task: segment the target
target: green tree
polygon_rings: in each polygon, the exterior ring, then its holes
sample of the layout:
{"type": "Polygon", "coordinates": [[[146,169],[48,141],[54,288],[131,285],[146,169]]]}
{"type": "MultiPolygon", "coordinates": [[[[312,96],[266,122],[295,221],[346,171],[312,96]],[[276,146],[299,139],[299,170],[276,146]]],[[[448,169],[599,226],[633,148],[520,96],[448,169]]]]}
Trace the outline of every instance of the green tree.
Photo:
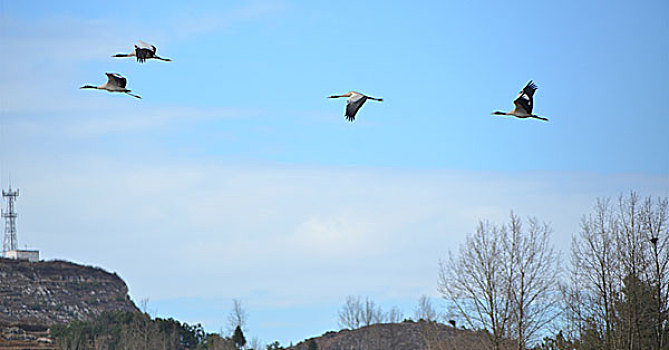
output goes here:
{"type": "Polygon", "coordinates": [[[553,337],[545,337],[541,343],[533,349],[537,350],[570,350],[578,348],[573,343],[566,339],[561,330],[553,337]]]}
{"type": "Polygon", "coordinates": [[[266,349],[269,350],[282,350],[285,348],[283,347],[282,347],[278,341],[276,341],[266,346],[266,349]]]}
{"type": "Polygon", "coordinates": [[[650,197],[643,200],[633,191],[628,196],[621,195],[615,204],[608,199],[598,199],[593,213],[583,218],[580,233],[575,236],[572,243],[572,265],[569,284],[563,288],[565,299],[565,336],[583,350],[622,350],[669,350],[667,341],[669,301],[669,205],[667,198],[661,198],[655,201],[650,197]]]}
{"type": "Polygon", "coordinates": [[[237,326],[234,331],[233,337],[232,338],[235,345],[238,349],[243,349],[246,344],[246,340],[240,326],[237,326]]]}
{"type": "Polygon", "coordinates": [[[182,350],[186,349],[201,350],[207,349],[212,350],[234,349],[232,340],[228,338],[225,339],[215,334],[205,334],[204,330],[200,324],[192,326],[173,319],[151,319],[148,314],[136,312],[106,312],[89,321],[73,321],[66,325],[54,325],[51,329],[51,334],[62,350],[87,349],[92,347],[111,350],[132,349],[169,349],[182,350]]]}
{"type": "Polygon", "coordinates": [[[622,340],[622,347],[626,349],[638,350],[645,349],[652,349],[656,343],[654,327],[656,323],[654,309],[655,302],[652,286],[648,283],[640,280],[637,276],[629,275],[623,281],[624,285],[622,289],[623,297],[616,302],[615,306],[618,316],[614,325],[615,332],[619,333],[622,340]]]}

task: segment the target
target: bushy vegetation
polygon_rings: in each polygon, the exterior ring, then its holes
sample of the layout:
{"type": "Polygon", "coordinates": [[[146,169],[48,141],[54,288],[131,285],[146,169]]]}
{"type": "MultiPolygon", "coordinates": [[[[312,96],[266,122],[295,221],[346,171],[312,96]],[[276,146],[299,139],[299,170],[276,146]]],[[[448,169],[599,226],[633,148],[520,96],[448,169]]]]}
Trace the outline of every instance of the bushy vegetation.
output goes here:
{"type": "Polygon", "coordinates": [[[157,318],[153,319],[145,313],[133,312],[105,312],[92,321],[73,321],[66,325],[57,325],[52,327],[51,332],[52,336],[62,350],[77,349],[145,349],[150,350],[193,349],[232,350],[236,348],[230,338],[224,338],[217,334],[207,334],[201,325],[187,325],[171,318],[167,319],[157,318]]]}

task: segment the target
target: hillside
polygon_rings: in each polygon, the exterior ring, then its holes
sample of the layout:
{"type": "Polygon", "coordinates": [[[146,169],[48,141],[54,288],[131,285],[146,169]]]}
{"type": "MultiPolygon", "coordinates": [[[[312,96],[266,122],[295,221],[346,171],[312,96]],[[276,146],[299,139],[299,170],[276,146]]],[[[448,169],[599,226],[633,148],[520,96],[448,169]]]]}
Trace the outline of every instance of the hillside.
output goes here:
{"type": "MultiPolygon", "coordinates": [[[[173,320],[157,320],[148,322],[127,295],[128,289],[124,281],[118,276],[95,267],[85,266],[63,261],[53,261],[33,263],[0,258],[0,349],[55,349],[56,345],[49,330],[52,326],[69,324],[67,330],[73,325],[72,321],[87,321],[77,325],[83,330],[75,332],[76,341],[81,342],[79,338],[83,331],[103,330],[102,334],[92,334],[82,342],[95,342],[101,339],[115,339],[109,331],[114,328],[109,326],[99,327],[105,322],[112,322],[124,340],[133,340],[132,327],[145,324],[152,327],[158,343],[174,338],[184,340],[184,334],[189,334],[199,329],[173,320]],[[131,312],[111,314],[106,311],[131,312]]],[[[459,329],[439,323],[422,321],[406,321],[401,323],[377,324],[354,330],[344,330],[337,332],[328,332],[319,337],[308,339],[288,349],[293,350],[308,350],[310,342],[316,342],[319,350],[363,349],[367,350],[464,349],[474,350],[486,349],[485,333],[459,329]]],[[[219,339],[219,347],[226,348],[224,340],[219,339]]],[[[72,341],[64,332],[66,341],[72,341]]]]}
{"type": "Polygon", "coordinates": [[[354,330],[344,330],[337,332],[328,332],[319,337],[308,339],[286,350],[308,350],[310,341],[315,341],[319,350],[338,350],[351,349],[384,350],[390,349],[397,350],[411,350],[424,349],[447,350],[463,349],[474,350],[483,350],[488,348],[485,339],[487,333],[458,329],[439,323],[422,321],[417,322],[407,321],[401,323],[377,324],[354,330]]]}
{"type": "Polygon", "coordinates": [[[46,334],[46,329],[55,324],[65,324],[74,320],[91,320],[105,311],[139,311],[128,296],[128,289],[124,281],[118,276],[98,268],[80,265],[63,261],[31,262],[0,258],[0,347],[11,341],[28,340],[35,341],[46,334]]]}

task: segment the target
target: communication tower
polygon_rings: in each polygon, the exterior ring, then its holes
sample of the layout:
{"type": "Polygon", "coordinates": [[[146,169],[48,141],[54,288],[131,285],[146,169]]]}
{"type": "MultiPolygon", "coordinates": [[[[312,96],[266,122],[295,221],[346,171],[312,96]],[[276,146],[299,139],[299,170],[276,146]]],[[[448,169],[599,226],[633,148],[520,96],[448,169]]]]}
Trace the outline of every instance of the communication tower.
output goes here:
{"type": "Polygon", "coordinates": [[[19,194],[19,190],[12,191],[10,184],[8,191],[2,190],[2,198],[7,200],[6,210],[2,210],[2,216],[5,221],[3,244],[3,256],[6,256],[8,251],[17,251],[18,247],[16,228],[16,219],[17,215],[14,207],[14,203],[19,194]]]}

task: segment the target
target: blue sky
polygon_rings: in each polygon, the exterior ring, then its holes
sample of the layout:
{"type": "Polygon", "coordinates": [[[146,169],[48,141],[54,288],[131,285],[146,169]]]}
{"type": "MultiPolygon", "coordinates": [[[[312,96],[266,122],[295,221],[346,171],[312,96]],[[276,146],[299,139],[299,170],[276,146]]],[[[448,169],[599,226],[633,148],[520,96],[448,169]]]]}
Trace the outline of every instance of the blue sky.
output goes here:
{"type": "Polygon", "coordinates": [[[150,309],[219,331],[234,297],[242,300],[250,310],[249,332],[265,341],[295,341],[336,328],[336,309],[348,295],[370,296],[385,306],[400,305],[408,315],[420,295],[436,295],[437,260],[455,247],[482,217],[502,222],[513,208],[520,216],[534,216],[553,224],[556,245],[565,252],[581,215],[588,213],[595,199],[637,189],[642,195],[669,196],[669,120],[665,101],[669,95],[669,6],[665,1],[627,2],[455,2],[390,3],[386,1],[347,3],[260,0],[231,2],[205,1],[184,5],[153,1],[101,3],[97,2],[0,1],[0,184],[21,187],[19,241],[41,249],[44,258],[64,258],[117,271],[128,282],[133,299],[150,298],[150,309]],[[518,91],[532,78],[538,85],[534,113],[550,118],[548,123],[490,116],[493,110],[509,110],[518,91]],[[344,101],[325,98],[351,89],[384,99],[383,103],[367,102],[352,125],[344,119],[344,101]],[[155,44],[160,56],[173,58],[173,63],[111,59],[112,54],[129,51],[139,39],[155,44]],[[144,99],[77,88],[105,82],[104,72],[118,72],[128,78],[128,87],[144,99]]]}

